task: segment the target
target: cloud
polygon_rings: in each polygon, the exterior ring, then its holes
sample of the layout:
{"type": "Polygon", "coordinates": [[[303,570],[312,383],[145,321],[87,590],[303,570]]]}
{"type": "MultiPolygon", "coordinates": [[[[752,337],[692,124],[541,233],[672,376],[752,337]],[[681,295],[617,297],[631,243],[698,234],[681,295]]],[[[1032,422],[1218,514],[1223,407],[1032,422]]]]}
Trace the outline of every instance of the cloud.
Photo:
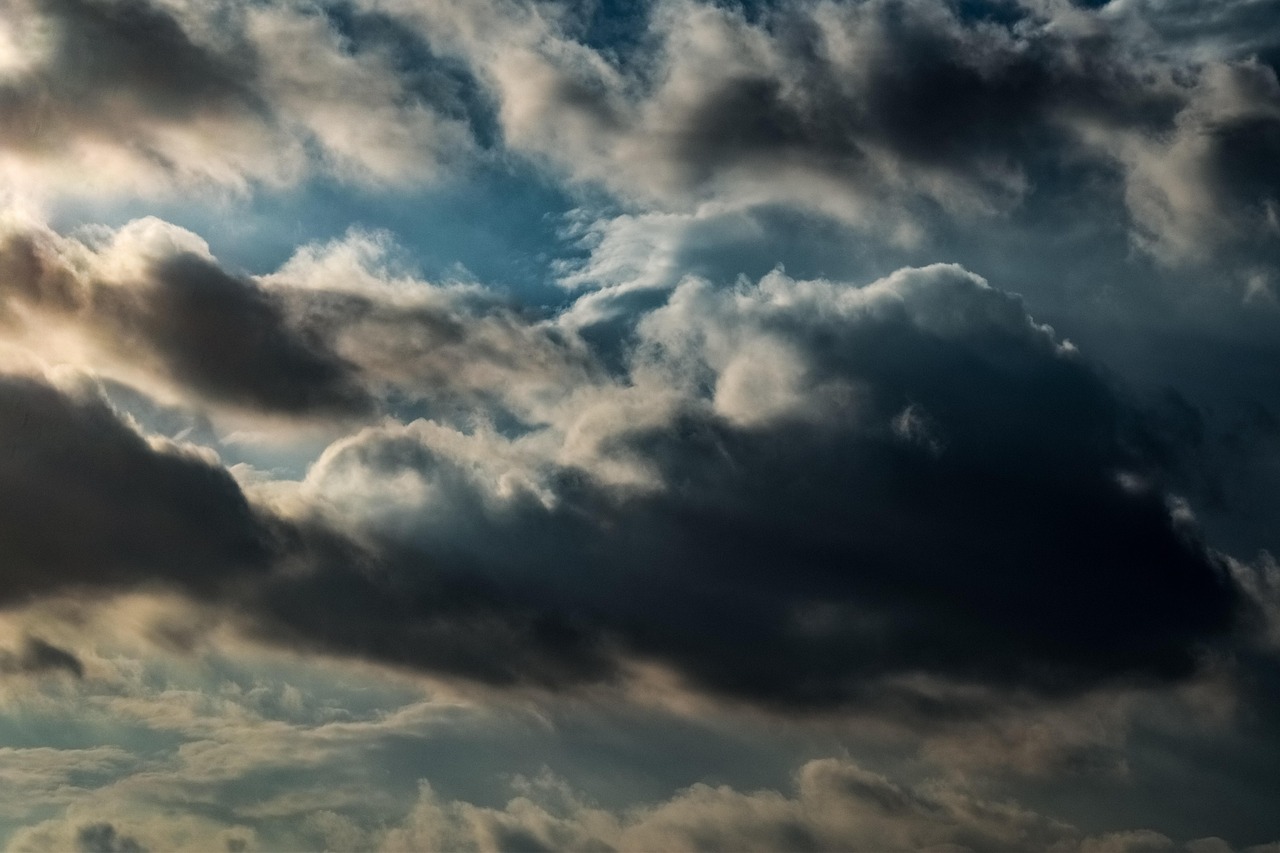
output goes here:
{"type": "MultiPolygon", "coordinates": [[[[1230,633],[1242,601],[1223,564],[1176,515],[1158,487],[1133,486],[1124,472],[1161,470],[1142,450],[1142,416],[1074,350],[1029,318],[1019,300],[952,266],[901,271],[862,289],[771,274],[759,283],[725,291],[692,279],[638,322],[626,379],[614,389],[592,389],[548,407],[548,427],[511,438],[423,421],[370,428],[331,447],[310,471],[301,491],[333,524],[385,554],[386,577],[317,574],[304,592],[282,590],[267,611],[328,647],[436,668],[443,650],[469,647],[468,629],[497,613],[518,614],[519,636],[568,661],[606,661],[614,652],[662,661],[703,687],[773,703],[898,702],[901,695],[872,686],[904,673],[1067,693],[1116,677],[1179,678],[1194,670],[1201,648],[1230,633]],[[346,601],[345,617],[317,631],[324,600],[346,601]],[[461,611],[440,610],[455,599],[469,602],[461,611]],[[378,614],[362,627],[357,613],[378,614]]],[[[510,654],[464,662],[460,671],[502,682],[519,672],[519,643],[498,641],[510,654]]],[[[598,662],[573,676],[600,677],[598,662]]]]}
{"type": "Polygon", "coordinates": [[[492,399],[528,417],[563,384],[590,383],[594,365],[583,347],[488,292],[467,285],[437,286],[411,278],[393,278],[381,265],[385,245],[356,233],[331,245],[306,248],[274,275],[256,279],[221,268],[197,235],[150,217],[78,241],[27,223],[12,224],[0,245],[0,272],[11,285],[0,302],[0,316],[24,350],[51,364],[72,364],[190,405],[227,410],[251,419],[255,415],[346,419],[369,414],[388,396],[432,406],[440,416],[468,416],[476,399],[492,399]]]}
{"type": "MultiPolygon", "coordinates": [[[[935,231],[1016,217],[1026,200],[1039,193],[1056,206],[1076,202],[1083,179],[1088,202],[1127,210],[1136,244],[1171,265],[1202,259],[1217,247],[1274,245],[1276,139],[1268,128],[1277,106],[1275,68],[1250,57],[1248,24],[1219,21],[1231,46],[1196,54],[1178,46],[1201,12],[1194,3],[1171,9],[1127,2],[1090,10],[1074,4],[970,4],[960,8],[899,0],[854,4],[796,1],[741,9],[681,0],[653,3],[631,20],[636,49],[580,41],[589,13],[532,13],[497,2],[430,14],[418,27],[463,31],[450,39],[494,93],[505,144],[580,182],[606,187],[627,205],[647,212],[690,213],[709,203],[740,210],[784,205],[833,217],[884,243],[913,246],[935,231]]],[[[1234,4],[1221,17],[1248,20],[1258,4],[1234,4]]]]}
{"type": "MultiPolygon", "coordinates": [[[[0,799],[10,849],[75,849],[76,834],[86,826],[107,823],[148,849],[209,849],[238,838],[253,849],[1127,849],[1124,845],[1162,839],[1160,850],[1213,831],[1243,846],[1273,834],[1263,792],[1244,788],[1249,809],[1189,803],[1177,811],[1191,820],[1171,819],[1149,787],[1178,759],[1171,742],[1211,729],[1210,745],[1231,744],[1239,719],[1192,705],[1183,689],[1098,690],[1071,702],[993,695],[989,712],[956,725],[925,727],[905,714],[839,714],[816,718],[763,715],[733,704],[708,703],[680,710],[637,706],[632,695],[598,691],[531,700],[529,695],[458,692],[380,669],[255,647],[227,632],[193,652],[159,651],[144,606],[191,621],[190,607],[144,594],[104,597],[60,614],[56,608],[35,608],[27,622],[72,634],[91,675],[83,681],[42,681],[43,701],[23,700],[18,712],[38,720],[62,743],[88,741],[119,745],[92,749],[0,750],[0,799]],[[1151,770],[1139,761],[1120,770],[1095,760],[1141,759],[1141,730],[1154,731],[1165,747],[1151,770]],[[1113,807],[1044,797],[1044,785],[1087,785],[1113,807]]],[[[1231,800],[1250,780],[1246,767],[1201,783],[1231,800]]],[[[1229,701],[1230,687],[1212,679],[1188,686],[1210,701],[1229,701]]]]}
{"type": "Polygon", "coordinates": [[[1075,693],[1114,678],[1185,678],[1208,648],[1233,633],[1244,601],[1225,567],[1164,489],[1169,449],[1150,441],[1147,414],[1009,296],[955,265],[903,270],[865,287],[772,274],[729,290],[692,277],[618,325],[616,354],[592,344],[576,330],[576,305],[558,317],[523,314],[477,285],[431,285],[388,269],[376,237],[305,249],[273,276],[255,279],[226,273],[194,234],[150,219],[79,241],[31,228],[12,231],[5,252],[16,345],[48,358],[44,328],[64,328],[118,359],[117,376],[176,391],[192,405],[229,406],[248,415],[340,415],[349,421],[378,408],[424,415],[407,423],[389,417],[332,443],[299,483],[258,483],[248,496],[217,462],[179,444],[149,443],[101,402],[13,376],[3,384],[10,440],[31,448],[0,467],[14,505],[4,538],[15,555],[11,596],[81,585],[170,585],[240,608],[251,631],[275,642],[499,684],[554,686],[623,679],[626,661],[657,661],[703,689],[781,706],[906,705],[923,714],[971,713],[885,686],[907,674],[1047,693],[1075,693]],[[741,646],[743,636],[771,650],[765,659],[741,646]]]}
{"type": "MultiPolygon", "coordinates": [[[[228,472],[195,450],[162,441],[148,442],[93,394],[66,394],[34,378],[10,376],[0,379],[0,438],[9,449],[0,464],[4,511],[0,542],[10,556],[5,568],[4,599],[12,603],[67,590],[154,587],[177,589],[201,599],[249,608],[244,616],[266,621],[261,633],[291,640],[297,631],[305,644],[487,680],[550,682],[590,678],[609,668],[598,653],[576,641],[570,614],[524,612],[482,579],[439,575],[428,558],[411,550],[377,552],[317,521],[287,519],[269,507],[252,505],[228,472]],[[403,584],[410,579],[387,574],[391,568],[417,572],[417,581],[435,586],[434,597],[403,584]],[[378,625],[398,613],[399,623],[384,633],[378,625]],[[337,600],[345,601],[343,614],[333,610],[337,600]]],[[[53,648],[35,645],[13,661],[17,668],[74,666],[53,648]]]]}
{"type": "MultiPolygon", "coordinates": [[[[154,447],[122,422],[104,402],[91,396],[71,396],[33,378],[9,375],[0,379],[0,476],[3,511],[0,523],[0,544],[9,556],[4,567],[4,599],[11,603],[63,587],[173,582],[189,589],[208,588],[238,573],[262,568],[270,552],[271,530],[255,512],[226,471],[193,452],[173,447],[154,447]]],[[[52,662],[49,650],[32,658],[52,662]]]]}
{"type": "Polygon", "coordinates": [[[1280,578],[1275,561],[1274,277],[1280,233],[1280,88],[1273,2],[806,0],[735,4],[666,0],[631,5],[529,1],[8,0],[0,10],[0,675],[0,834],[13,849],[891,849],[1222,850],[1275,837],[1267,796],[1280,750],[1280,578]],[[506,269],[517,281],[482,284],[449,253],[482,273],[506,269]]]}
{"type": "Polygon", "coordinates": [[[0,673],[37,674],[62,671],[78,679],[84,677],[84,667],[80,660],[72,653],[49,643],[37,637],[27,636],[24,640],[21,652],[16,653],[0,650],[0,673]]]}
{"type": "Polygon", "coordinates": [[[825,759],[808,763],[796,773],[794,794],[777,791],[742,792],[723,786],[696,785],[663,802],[617,815],[593,806],[551,775],[515,781],[520,795],[502,808],[481,808],[465,802],[445,802],[425,784],[419,802],[402,828],[392,830],[382,841],[383,850],[626,849],[694,850],[699,849],[769,850],[878,849],[1043,849],[1072,836],[1071,828],[1009,805],[977,802],[957,793],[905,789],[846,760],[825,759]]]}
{"type": "Polygon", "coordinates": [[[33,804],[49,805],[66,805],[85,793],[85,785],[101,778],[131,772],[143,763],[137,756],[117,746],[98,746],[78,749],[58,749],[46,747],[0,747],[0,781],[4,781],[5,791],[0,796],[0,816],[7,818],[22,818],[28,815],[33,804]]]}
{"type": "Polygon", "coordinates": [[[1271,262],[1275,240],[1277,89],[1272,45],[1248,25],[1259,4],[1237,4],[1213,17],[1188,4],[1156,8],[1135,1],[1088,9],[1069,4],[979,5],[957,9],[904,0],[847,5],[816,1],[767,5],[753,13],[684,0],[654,2],[630,18],[636,50],[591,41],[585,12],[522,3],[355,3],[323,9],[294,5],[108,3],[101,0],[22,0],[6,18],[4,95],[14,117],[0,138],[0,155],[11,186],[34,196],[165,191],[175,186],[284,187],[318,174],[384,188],[465,172],[481,148],[543,164],[578,183],[605,187],[624,204],[651,213],[689,213],[708,203],[739,210],[784,207],[823,214],[900,247],[919,244],[943,223],[965,227],[1014,215],[1036,193],[1072,205],[1083,191],[1093,202],[1126,210],[1137,245],[1171,265],[1205,261],[1215,248],[1243,249],[1253,264],[1271,262]]]}
{"type": "Polygon", "coordinates": [[[1165,261],[1206,260],[1223,247],[1251,249],[1255,258],[1259,250],[1273,250],[1280,235],[1280,173],[1275,169],[1276,154],[1280,149],[1280,84],[1272,67],[1253,61],[1208,66],[1190,92],[1171,132],[1159,136],[1130,134],[1115,137],[1117,149],[1128,166],[1126,198],[1138,230],[1139,243],[1165,261]]]}
{"type": "Polygon", "coordinates": [[[1194,2],[1153,3],[1148,0],[1125,0],[1107,5],[1103,13],[1110,24],[1132,28],[1135,38],[1147,38],[1186,53],[1195,59],[1243,58],[1258,56],[1275,62],[1278,40],[1270,25],[1277,11],[1276,3],[1271,0],[1210,4],[1194,2]]]}
{"type": "MultiPolygon", "coordinates": [[[[85,365],[95,363],[94,350],[115,362],[158,376],[173,388],[231,406],[289,414],[313,411],[336,413],[359,411],[370,404],[354,377],[355,371],[314,334],[290,325],[280,299],[251,280],[222,271],[208,254],[207,246],[192,234],[152,219],[140,220],[115,233],[96,249],[42,230],[13,228],[0,246],[0,268],[10,285],[4,305],[9,325],[38,339],[50,325],[80,336],[85,365]]],[[[76,353],[76,347],[43,347],[51,358],[65,360],[76,353]]]]}
{"type": "Polygon", "coordinates": [[[360,183],[416,182],[436,175],[442,162],[468,150],[472,141],[464,119],[439,112],[426,93],[408,89],[387,46],[346,35],[318,9],[297,5],[265,7],[240,4],[158,4],[143,0],[18,0],[0,14],[8,58],[0,86],[7,119],[0,136],[0,167],[11,190],[31,196],[172,192],[176,188],[202,186],[242,191],[256,184],[281,187],[319,171],[360,183]]]}
{"type": "Polygon", "coordinates": [[[76,849],[82,853],[142,853],[145,849],[131,836],[118,834],[116,829],[112,824],[103,822],[83,826],[76,832],[76,849]]]}
{"type": "MultiPolygon", "coordinates": [[[[513,781],[518,795],[499,809],[443,798],[424,782],[418,803],[403,823],[380,838],[383,850],[763,850],[890,850],[985,851],[1046,850],[1088,853],[1186,850],[1190,853],[1234,849],[1220,838],[1198,838],[1181,845],[1157,831],[1136,829],[1088,836],[1078,828],[1011,803],[988,799],[975,792],[937,781],[905,786],[847,760],[827,758],[807,762],[795,774],[793,791],[766,790],[743,792],[726,786],[694,785],[665,801],[617,812],[602,809],[547,772],[534,779],[518,777],[513,781]]],[[[1249,848],[1263,853],[1270,845],[1249,848]]]]}
{"type": "Polygon", "coordinates": [[[78,853],[145,853],[149,850],[216,850],[239,851],[261,848],[254,844],[253,833],[243,826],[226,827],[206,819],[171,815],[166,819],[142,819],[136,827],[132,825],[122,828],[121,823],[113,820],[98,820],[89,822],[49,820],[20,830],[11,836],[8,849],[18,851],[66,850],[78,853]]]}
{"type": "Polygon", "coordinates": [[[548,314],[526,309],[499,292],[473,284],[453,282],[432,283],[389,269],[387,236],[354,232],[332,243],[304,247],[264,283],[283,298],[296,322],[316,339],[328,341],[339,356],[357,366],[365,383],[376,393],[425,405],[431,416],[447,420],[487,413],[496,406],[525,421],[537,421],[547,403],[575,389],[602,381],[602,372],[595,356],[583,342],[563,332],[548,314]]]}

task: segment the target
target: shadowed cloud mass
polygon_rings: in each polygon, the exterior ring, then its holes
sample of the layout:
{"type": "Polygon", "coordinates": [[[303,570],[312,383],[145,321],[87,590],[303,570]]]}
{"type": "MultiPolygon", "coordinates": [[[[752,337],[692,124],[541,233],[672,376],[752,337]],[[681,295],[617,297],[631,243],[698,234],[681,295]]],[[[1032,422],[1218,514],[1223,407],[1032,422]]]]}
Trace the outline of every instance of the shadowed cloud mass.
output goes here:
{"type": "Polygon", "coordinates": [[[1270,799],[1280,761],[1280,166],[1280,7],[1270,0],[954,0],[646,0],[252,0],[0,0],[0,843],[13,850],[324,849],[1273,850],[1280,826],[1270,799]]]}
{"type": "MultiPolygon", "coordinates": [[[[1011,297],[958,267],[900,271],[864,288],[773,275],[729,290],[692,278],[635,323],[622,373],[586,363],[586,343],[510,314],[496,332],[466,311],[397,311],[389,294],[340,297],[367,307],[327,314],[327,293],[305,290],[289,298],[314,300],[301,314],[343,324],[382,314],[390,334],[414,340],[414,329],[483,360],[494,334],[576,355],[536,371],[561,369],[538,395],[497,388],[495,413],[520,420],[519,430],[421,420],[372,426],[330,446],[295,488],[285,511],[253,503],[213,459],[142,438],[99,399],[69,397],[33,379],[8,379],[5,433],[15,452],[3,469],[9,497],[10,595],[77,584],[176,584],[233,597],[280,640],[496,682],[558,683],[611,676],[617,655],[657,659],[706,688],[771,702],[821,705],[871,699],[876,679],[920,672],[951,679],[1068,693],[1114,676],[1184,677],[1208,645],[1231,635],[1244,603],[1221,558],[1208,549],[1182,508],[1161,490],[1161,459],[1144,452],[1145,413],[1011,297]]],[[[87,312],[86,319],[154,334],[170,375],[211,398],[293,409],[272,387],[324,389],[328,362],[288,337],[292,328],[261,285],[227,275],[206,259],[179,251],[146,262],[154,283],[129,294],[128,310],[87,312]]],[[[21,242],[13,250],[40,303],[58,278],[21,242]]],[[[512,382],[530,367],[496,361],[512,382]]]]}

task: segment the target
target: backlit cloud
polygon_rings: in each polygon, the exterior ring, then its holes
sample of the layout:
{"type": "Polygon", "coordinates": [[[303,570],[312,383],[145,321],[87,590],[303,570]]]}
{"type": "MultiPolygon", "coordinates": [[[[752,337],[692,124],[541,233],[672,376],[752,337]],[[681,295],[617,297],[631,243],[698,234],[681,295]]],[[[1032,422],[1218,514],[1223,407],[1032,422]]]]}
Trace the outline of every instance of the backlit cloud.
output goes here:
{"type": "Polygon", "coordinates": [[[1280,9],[1273,1],[772,0],[768,2],[491,0],[0,0],[0,843],[12,850],[542,849],[1159,850],[1270,851],[1280,833],[1273,797],[1280,758],[1280,278],[1280,9]]]}

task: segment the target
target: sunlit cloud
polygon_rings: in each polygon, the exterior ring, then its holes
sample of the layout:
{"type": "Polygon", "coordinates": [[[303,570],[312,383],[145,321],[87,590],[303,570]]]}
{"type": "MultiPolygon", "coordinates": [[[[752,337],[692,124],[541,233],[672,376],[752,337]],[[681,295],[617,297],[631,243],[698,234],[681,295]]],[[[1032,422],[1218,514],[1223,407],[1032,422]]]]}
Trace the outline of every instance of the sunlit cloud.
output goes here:
{"type": "Polygon", "coordinates": [[[12,850],[830,849],[1271,851],[1280,835],[1272,794],[1280,751],[1280,318],[1275,293],[1280,241],[1280,7],[1270,0],[1220,3],[780,0],[765,2],[328,1],[0,0],[0,840],[12,850]]]}

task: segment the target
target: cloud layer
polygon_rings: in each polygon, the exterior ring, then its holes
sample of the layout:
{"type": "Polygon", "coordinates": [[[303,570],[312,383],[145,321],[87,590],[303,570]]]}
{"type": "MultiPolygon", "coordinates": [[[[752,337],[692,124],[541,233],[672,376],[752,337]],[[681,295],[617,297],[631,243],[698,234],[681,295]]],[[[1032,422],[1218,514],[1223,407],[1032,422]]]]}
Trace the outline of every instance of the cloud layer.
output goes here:
{"type": "Polygon", "coordinates": [[[190,235],[153,222],[132,225],[93,248],[14,235],[6,248],[16,322],[52,325],[116,347],[125,368],[135,358],[198,405],[323,418],[426,404],[437,420],[384,421],[333,443],[298,484],[255,505],[213,460],[144,440],[99,401],[69,397],[32,379],[9,379],[8,439],[27,448],[5,468],[9,494],[15,591],[89,583],[216,585],[240,572],[253,579],[233,588],[267,634],[316,647],[497,682],[553,683],[613,677],[619,657],[658,660],[702,687],[770,702],[818,705],[873,700],[879,680],[921,672],[947,680],[1069,692],[1115,676],[1185,677],[1212,643],[1232,635],[1245,599],[1161,482],[1163,459],[1147,451],[1147,415],[1013,298],[956,266],[907,269],[863,287],[791,279],[779,272],[729,290],[689,278],[626,333],[623,364],[611,366],[572,330],[514,313],[481,292],[345,278],[342,290],[326,284],[346,249],[304,255],[265,281],[233,276],[190,246],[190,235]],[[466,400],[465,418],[441,403],[466,400]],[[75,525],[87,513],[102,526],[75,525]]]}
{"type": "Polygon", "coordinates": [[[1079,3],[1059,0],[562,3],[557,0],[0,0],[0,839],[13,849],[877,849],[1230,850],[1280,838],[1268,797],[1280,758],[1280,526],[1280,251],[1280,8],[1271,0],[1079,3]]]}

